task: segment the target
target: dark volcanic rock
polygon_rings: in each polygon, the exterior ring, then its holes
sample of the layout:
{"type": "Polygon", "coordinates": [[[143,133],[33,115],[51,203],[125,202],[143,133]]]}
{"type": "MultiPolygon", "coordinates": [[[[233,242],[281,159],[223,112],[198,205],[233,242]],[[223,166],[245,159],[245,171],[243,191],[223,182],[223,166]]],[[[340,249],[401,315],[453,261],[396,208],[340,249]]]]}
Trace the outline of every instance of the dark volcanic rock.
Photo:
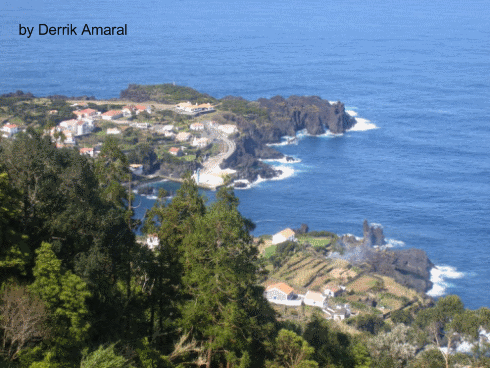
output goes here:
{"type": "MultiPolygon", "coordinates": [[[[277,159],[284,158],[283,154],[266,145],[268,143],[279,143],[282,136],[296,136],[297,131],[306,129],[309,134],[316,135],[325,133],[325,128],[334,133],[343,133],[357,122],[345,112],[344,104],[337,102],[333,104],[316,96],[291,96],[286,99],[280,96],[276,96],[270,99],[261,98],[251,103],[266,113],[260,117],[256,114],[252,117],[245,118],[229,112],[223,112],[215,118],[220,123],[228,123],[235,124],[240,132],[240,137],[236,142],[236,149],[233,155],[221,164],[221,168],[231,168],[239,171],[245,178],[250,179],[259,175],[263,178],[278,175],[277,171],[270,168],[266,169],[264,163],[258,163],[257,159],[277,159]]],[[[235,98],[228,96],[225,100],[237,99],[244,100],[241,98],[235,98]]]]}
{"type": "Polygon", "coordinates": [[[402,250],[387,250],[371,252],[367,261],[373,268],[375,272],[391,277],[400,284],[407,286],[421,292],[427,292],[432,286],[430,279],[430,269],[435,266],[428,258],[426,252],[420,249],[411,248],[402,250]]]}
{"type": "Polygon", "coordinates": [[[197,170],[201,166],[197,163],[192,161],[186,162],[181,162],[177,163],[164,161],[160,164],[160,168],[158,171],[158,175],[166,176],[172,178],[181,178],[187,172],[193,172],[197,170]]]}
{"type": "Polygon", "coordinates": [[[295,136],[296,131],[306,129],[309,134],[316,135],[324,133],[326,128],[333,133],[338,134],[344,132],[355,124],[355,119],[351,117],[345,112],[345,108],[343,104],[339,102],[331,104],[317,96],[291,96],[286,99],[280,96],[276,96],[270,99],[261,98],[258,101],[261,107],[266,108],[274,127],[278,128],[282,136],[286,135],[295,136]]]}
{"type": "Polygon", "coordinates": [[[363,225],[363,231],[364,243],[368,245],[376,245],[381,246],[386,244],[382,226],[378,224],[368,224],[367,220],[364,220],[363,225]]]}

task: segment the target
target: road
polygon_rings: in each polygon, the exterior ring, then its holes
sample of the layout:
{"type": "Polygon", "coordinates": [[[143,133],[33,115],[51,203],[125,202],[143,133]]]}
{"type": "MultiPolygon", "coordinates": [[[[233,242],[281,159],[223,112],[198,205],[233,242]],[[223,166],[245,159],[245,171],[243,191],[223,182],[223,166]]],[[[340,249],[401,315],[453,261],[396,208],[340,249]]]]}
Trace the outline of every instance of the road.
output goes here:
{"type": "Polygon", "coordinates": [[[228,169],[223,171],[220,167],[221,163],[232,155],[236,149],[236,145],[234,141],[229,139],[227,135],[220,131],[214,126],[208,122],[209,123],[205,123],[205,133],[211,141],[215,140],[219,141],[220,147],[220,152],[218,155],[211,157],[204,162],[203,163],[203,169],[200,171],[198,184],[208,186],[213,189],[224,184],[223,179],[223,175],[231,173],[235,171],[228,169]]]}

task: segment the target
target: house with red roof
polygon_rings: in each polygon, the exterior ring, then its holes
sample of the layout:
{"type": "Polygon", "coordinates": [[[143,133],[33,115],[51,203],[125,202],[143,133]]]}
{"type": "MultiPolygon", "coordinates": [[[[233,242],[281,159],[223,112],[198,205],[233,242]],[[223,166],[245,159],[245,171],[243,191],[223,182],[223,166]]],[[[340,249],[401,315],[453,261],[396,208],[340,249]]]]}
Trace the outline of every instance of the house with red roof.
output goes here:
{"type": "Polygon", "coordinates": [[[91,108],[77,111],[73,111],[73,112],[77,117],[78,119],[95,117],[96,116],[98,111],[93,109],[89,109],[91,108]]]}
{"type": "Polygon", "coordinates": [[[109,110],[101,115],[102,119],[105,120],[115,120],[120,118],[123,117],[123,114],[121,110],[109,110]]]}
{"type": "Polygon", "coordinates": [[[81,155],[87,155],[91,157],[94,157],[94,148],[92,147],[87,147],[85,148],[81,148],[79,151],[81,155]]]}
{"type": "Polygon", "coordinates": [[[297,295],[292,287],[285,283],[281,282],[274,284],[270,285],[265,289],[264,295],[267,299],[271,301],[276,300],[291,300],[296,299],[297,295]]]}
{"type": "Polygon", "coordinates": [[[183,154],[181,149],[176,147],[172,147],[169,149],[169,153],[177,157],[181,157],[183,154]]]}
{"type": "Polygon", "coordinates": [[[15,134],[19,132],[19,129],[17,125],[15,124],[6,123],[1,129],[3,133],[2,134],[3,137],[8,138],[12,137],[15,134]]]}

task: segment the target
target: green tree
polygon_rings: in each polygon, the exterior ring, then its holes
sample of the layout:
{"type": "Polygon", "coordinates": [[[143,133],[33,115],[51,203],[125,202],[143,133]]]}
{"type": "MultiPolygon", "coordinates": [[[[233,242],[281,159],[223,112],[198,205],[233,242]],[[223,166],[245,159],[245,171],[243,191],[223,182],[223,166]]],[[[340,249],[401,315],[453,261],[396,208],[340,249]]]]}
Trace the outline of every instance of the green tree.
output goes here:
{"type": "Polygon", "coordinates": [[[112,344],[106,347],[99,345],[98,349],[83,357],[82,362],[81,360],[80,368],[130,368],[134,367],[127,361],[129,360],[124,357],[116,354],[115,349],[115,344],[112,344]]]}
{"type": "Polygon", "coordinates": [[[317,368],[319,364],[315,361],[310,359],[314,352],[314,348],[309,345],[302,337],[295,334],[294,332],[282,329],[279,333],[275,341],[274,348],[274,360],[266,363],[266,368],[317,368]]]}
{"type": "Polygon", "coordinates": [[[21,234],[21,230],[19,225],[21,216],[21,194],[11,186],[7,173],[4,172],[0,174],[0,269],[1,276],[0,281],[0,287],[6,279],[10,277],[14,277],[19,278],[26,275],[26,266],[29,261],[30,253],[26,237],[21,234]]]}
{"type": "Polygon", "coordinates": [[[62,363],[70,364],[78,360],[79,349],[87,339],[90,326],[87,320],[88,312],[85,300],[91,296],[87,286],[79,277],[69,271],[63,272],[60,261],[54,253],[50,244],[44,242],[37,251],[36,263],[33,272],[36,280],[29,288],[43,300],[49,312],[49,324],[52,331],[51,348],[45,356],[45,361],[55,361],[62,363]]]}
{"type": "Polygon", "coordinates": [[[458,332],[461,332],[465,327],[465,323],[461,320],[461,316],[464,312],[464,305],[458,296],[454,295],[449,295],[439,299],[434,307],[420,311],[416,319],[416,325],[423,329],[427,334],[428,339],[437,346],[444,359],[446,368],[449,368],[449,362],[453,344],[458,332]],[[440,349],[446,344],[447,349],[440,349]],[[444,336],[447,342],[444,344],[444,336]]]}
{"type": "Polygon", "coordinates": [[[409,360],[411,360],[415,355],[417,348],[409,339],[409,333],[410,327],[403,324],[398,324],[390,332],[383,332],[372,338],[371,342],[372,350],[372,355],[375,360],[375,365],[378,367],[389,367],[398,368],[405,367],[409,360]]]}
{"type": "Polygon", "coordinates": [[[337,331],[331,330],[329,322],[315,313],[307,324],[303,336],[306,341],[316,350],[313,356],[314,360],[318,362],[320,366],[354,367],[355,362],[351,349],[351,339],[344,333],[337,331]]]}
{"type": "Polygon", "coordinates": [[[126,190],[121,184],[130,178],[129,164],[126,155],[120,150],[118,140],[112,136],[108,136],[104,142],[95,164],[95,172],[98,178],[102,193],[103,198],[110,202],[122,207],[126,206],[124,200],[128,199],[126,190]]]}
{"type": "Polygon", "coordinates": [[[264,343],[273,329],[274,313],[263,296],[263,288],[257,285],[257,269],[258,251],[249,232],[252,226],[251,222],[243,218],[238,210],[238,201],[230,188],[222,188],[216,195],[217,200],[203,216],[196,218],[193,230],[182,241],[182,260],[185,301],[181,310],[182,315],[181,324],[185,331],[192,331],[194,338],[203,343],[207,351],[207,367],[211,366],[212,362],[223,360],[234,366],[248,352],[250,357],[258,358],[264,343]]]}

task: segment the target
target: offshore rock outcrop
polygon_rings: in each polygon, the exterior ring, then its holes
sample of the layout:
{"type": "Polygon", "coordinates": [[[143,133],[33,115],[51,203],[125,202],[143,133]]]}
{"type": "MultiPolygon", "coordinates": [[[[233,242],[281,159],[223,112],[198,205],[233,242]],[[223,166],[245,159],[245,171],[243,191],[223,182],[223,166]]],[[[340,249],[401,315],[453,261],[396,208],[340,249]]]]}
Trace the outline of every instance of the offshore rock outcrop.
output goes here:
{"type": "Polygon", "coordinates": [[[366,245],[375,246],[373,245],[381,246],[386,244],[382,225],[376,224],[368,224],[368,220],[364,220],[363,225],[363,240],[366,245]]]}

